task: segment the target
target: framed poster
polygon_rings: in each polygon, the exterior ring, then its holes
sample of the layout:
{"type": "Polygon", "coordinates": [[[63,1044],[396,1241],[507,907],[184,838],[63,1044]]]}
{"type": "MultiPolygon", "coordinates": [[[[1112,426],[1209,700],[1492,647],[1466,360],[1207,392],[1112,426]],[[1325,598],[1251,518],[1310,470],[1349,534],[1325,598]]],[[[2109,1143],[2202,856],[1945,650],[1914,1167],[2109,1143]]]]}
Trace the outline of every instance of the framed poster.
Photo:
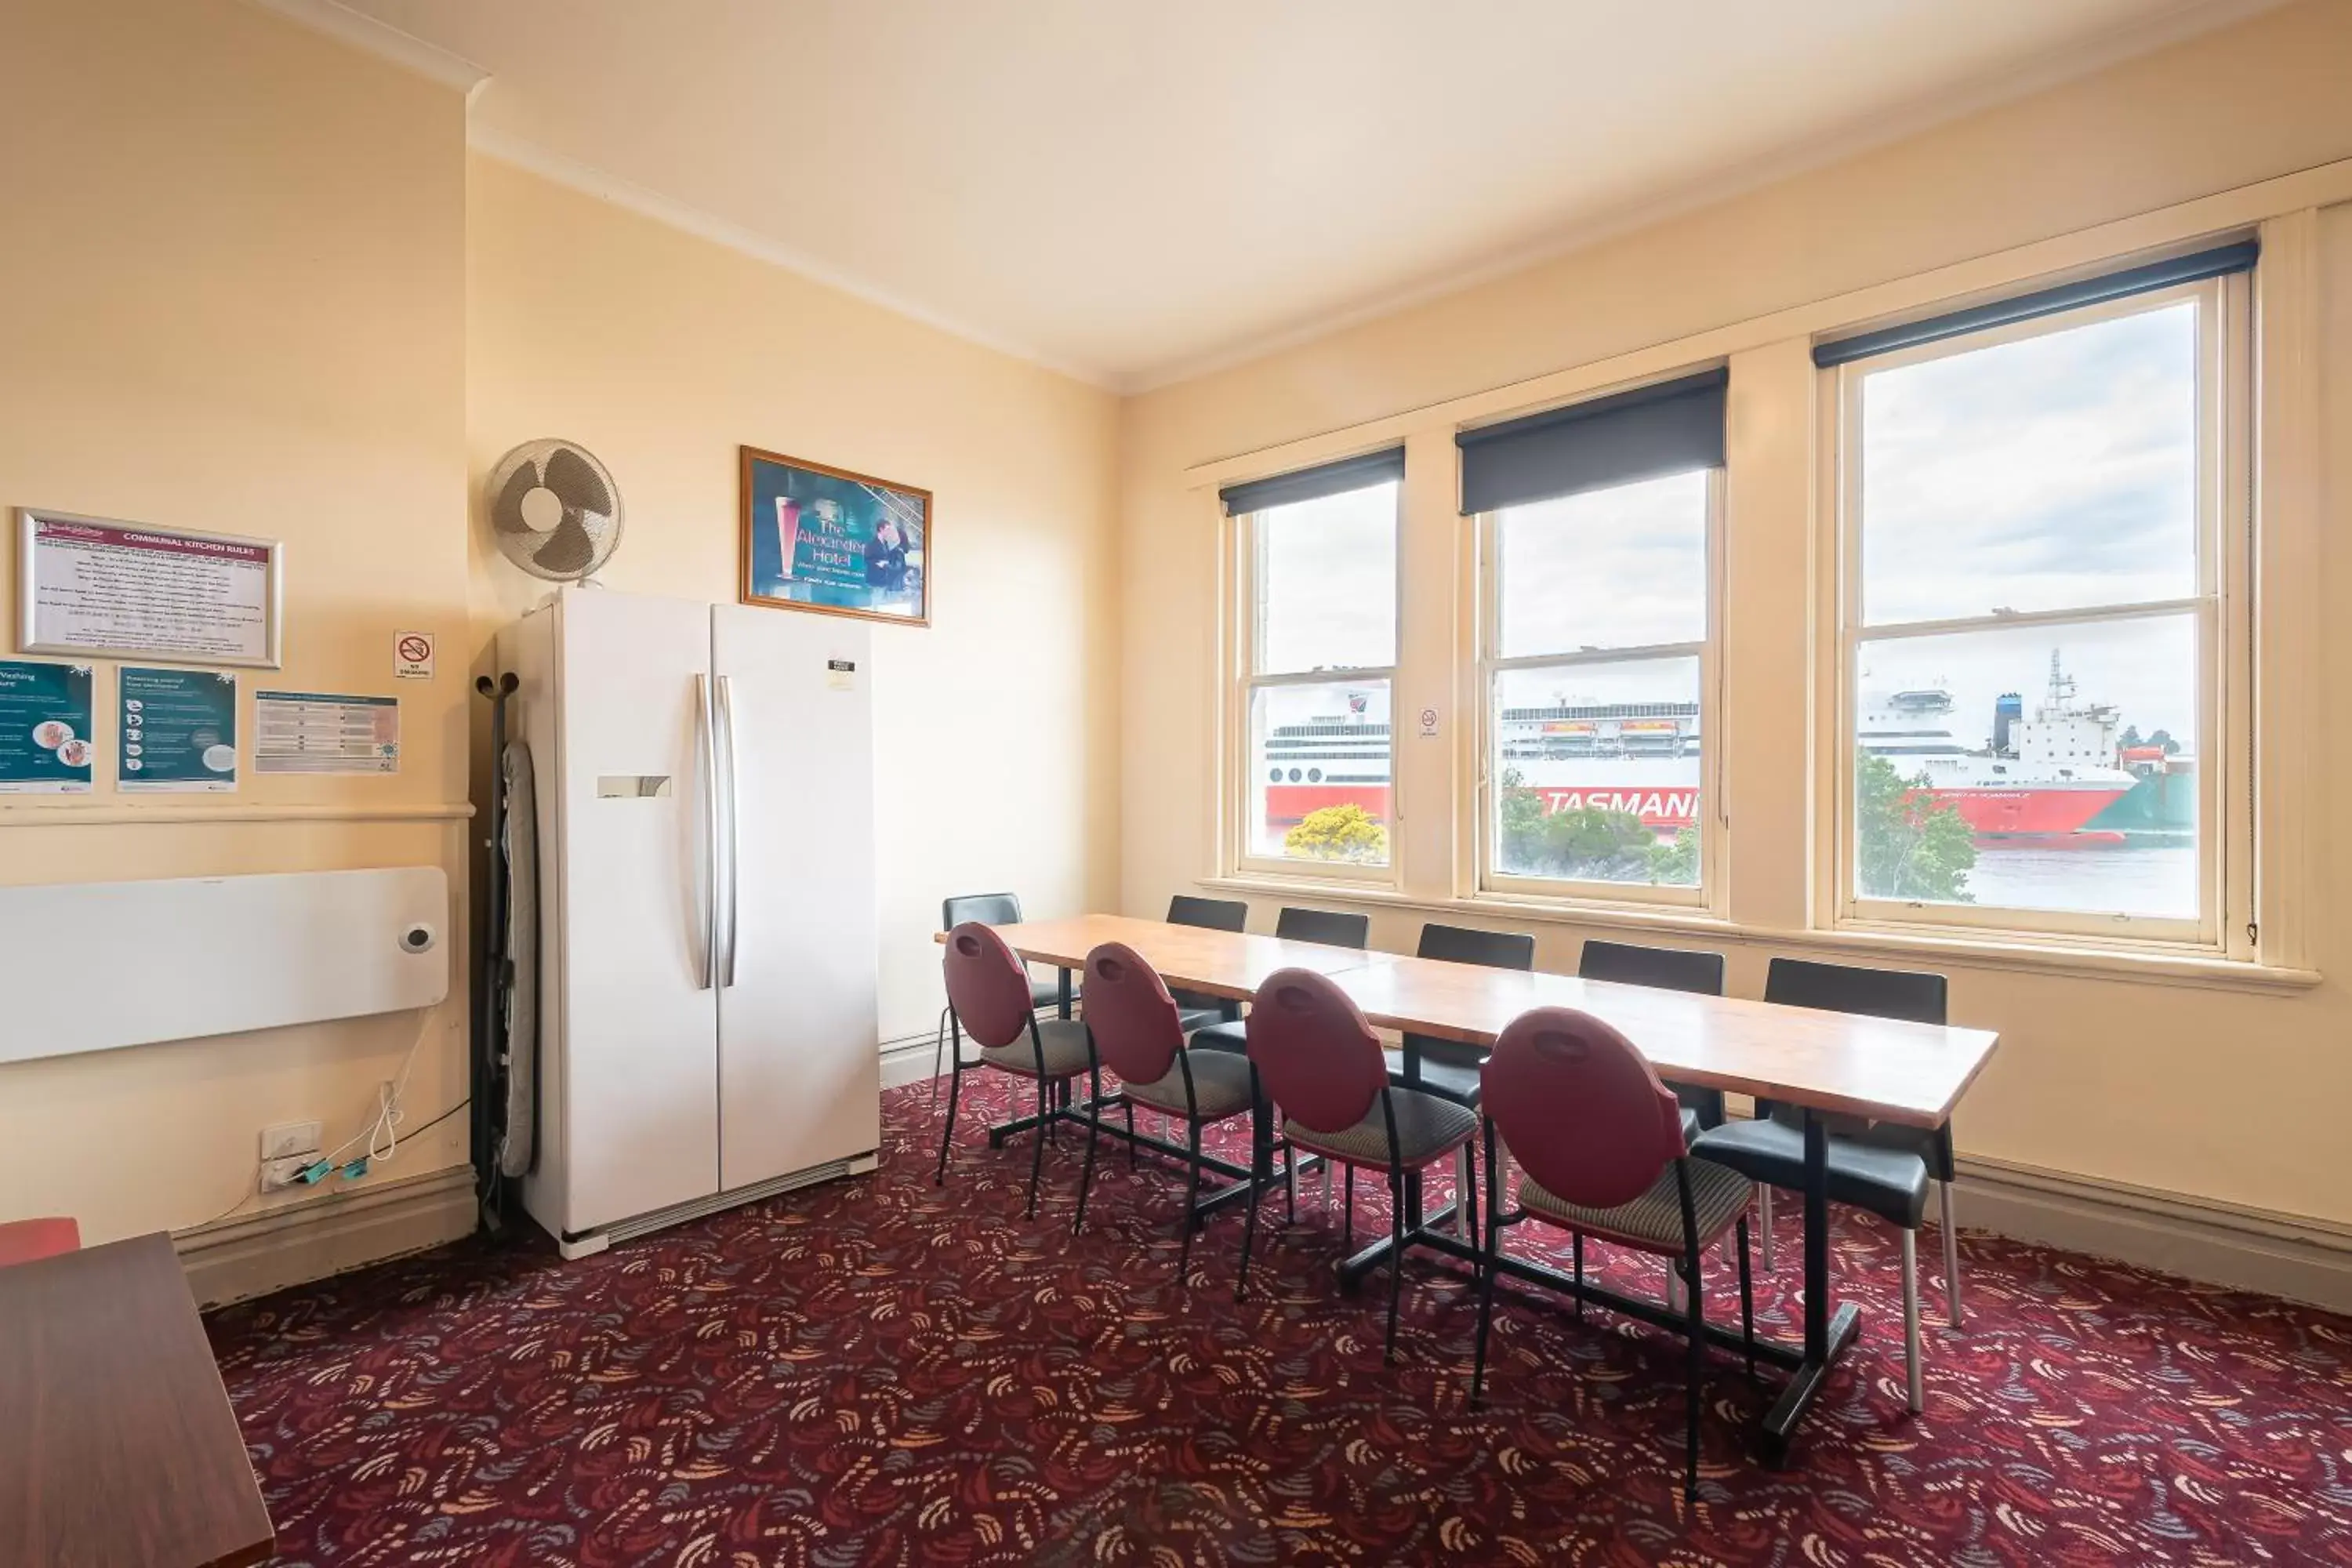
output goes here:
{"type": "Polygon", "coordinates": [[[929,624],[931,492],[746,447],[740,449],[740,599],[746,604],[796,608],[919,626],[929,624]]]}
{"type": "Polygon", "coordinates": [[[0,794],[84,794],[90,793],[93,720],[92,666],[0,659],[0,794]]]}
{"type": "Polygon", "coordinates": [[[237,789],[237,678],[234,671],[123,667],[118,672],[120,759],[116,788],[122,793],[219,793],[237,789]]]}
{"type": "Polygon", "coordinates": [[[23,652],[153,658],[276,668],[281,664],[283,546],[277,541],[175,530],[31,509],[18,509],[18,645],[23,652]]]}

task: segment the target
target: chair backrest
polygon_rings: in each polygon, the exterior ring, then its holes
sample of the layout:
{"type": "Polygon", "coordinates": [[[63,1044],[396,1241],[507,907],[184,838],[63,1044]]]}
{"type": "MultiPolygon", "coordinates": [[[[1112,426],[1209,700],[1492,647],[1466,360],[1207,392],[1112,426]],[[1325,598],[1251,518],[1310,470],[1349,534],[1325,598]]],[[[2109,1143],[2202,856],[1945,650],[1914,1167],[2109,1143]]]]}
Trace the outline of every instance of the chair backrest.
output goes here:
{"type": "Polygon", "coordinates": [[[1248,910],[1246,903],[1239,900],[1215,900],[1181,894],[1171,897],[1166,923],[1237,932],[1244,930],[1248,910]]]}
{"type": "Polygon", "coordinates": [[[942,901],[941,929],[950,930],[967,921],[975,921],[992,926],[1021,923],[1023,916],[1017,895],[1007,892],[950,897],[942,901]]]}
{"type": "Polygon", "coordinates": [[[1344,913],[1286,906],[1279,910],[1275,934],[1278,938],[1361,950],[1368,946],[1369,916],[1360,913],[1344,913]]]}
{"type": "Polygon", "coordinates": [[[945,945],[944,977],[949,1001],[963,1028],[985,1048],[1007,1046],[1024,1034],[1030,1024],[1033,1003],[1031,984],[1020,959],[992,927],[974,921],[965,921],[950,929],[945,945]]]}
{"type": "Polygon", "coordinates": [[[1286,1116],[1318,1132],[1338,1132],[1357,1124],[1370,1110],[1389,1079],[1380,1042],[1358,1005],[1328,978],[1309,970],[1291,968],[1270,974],[1256,993],[1246,1022],[1246,1049],[1265,1092],[1286,1116]]]}
{"type": "Polygon", "coordinates": [[[1503,969],[1532,971],[1534,956],[1534,937],[1524,933],[1496,932],[1431,923],[1423,925],[1417,948],[1418,957],[1503,969]]]}
{"type": "Polygon", "coordinates": [[[1176,1003],[1161,978],[1147,961],[1124,943],[1102,943],[1088,953],[1084,965],[1083,997],[1085,1017],[1101,1060],[1129,1083],[1153,1083],[1165,1077],[1183,1046],[1184,1033],[1176,1003]]]}
{"type": "Polygon", "coordinates": [[[1886,970],[1776,957],[1769,964],[1764,999],[1772,1003],[1941,1026],[1947,1022],[1948,982],[1938,973],[1886,970]]]}
{"type": "Polygon", "coordinates": [[[1652,947],[1590,939],[1584,943],[1580,958],[1579,974],[1582,978],[1721,996],[1724,987],[1724,956],[1716,952],[1652,947]]]}
{"type": "Polygon", "coordinates": [[[1528,1176],[1552,1194],[1580,1207],[1608,1208],[1630,1202],[1648,1191],[1668,1162],[1685,1153],[1678,1101],[1632,1043],[1613,1027],[1584,1012],[1545,1006],[1522,1015],[1506,1026],[1482,1071],[1482,1102],[1510,1152],[1528,1176]]]}

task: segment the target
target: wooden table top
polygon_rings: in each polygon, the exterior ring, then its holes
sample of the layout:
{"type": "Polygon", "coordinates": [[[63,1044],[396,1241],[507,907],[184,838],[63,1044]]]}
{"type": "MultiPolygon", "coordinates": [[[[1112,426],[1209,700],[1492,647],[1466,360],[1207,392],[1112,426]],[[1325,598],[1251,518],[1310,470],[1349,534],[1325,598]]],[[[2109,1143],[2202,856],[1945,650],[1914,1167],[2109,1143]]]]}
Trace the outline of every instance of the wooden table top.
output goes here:
{"type": "Polygon", "coordinates": [[[0,1269],[0,1563],[102,1568],[245,1568],[272,1556],[274,1533],[241,1436],[171,1239],[160,1233],[0,1269]]]}
{"type": "Polygon", "coordinates": [[[1513,1018],[1538,1005],[1563,1005],[1587,1011],[1621,1029],[1670,1079],[1926,1128],[1943,1124],[1990,1056],[1999,1040],[1992,1031],[1902,1021],[1324,946],[1111,916],[1092,915],[998,928],[1014,950],[1032,961],[1074,967],[1102,941],[1122,941],[1143,955],[1171,985],[1230,997],[1247,997],[1276,970],[1295,964],[1327,973],[1379,1026],[1487,1046],[1513,1018]]]}

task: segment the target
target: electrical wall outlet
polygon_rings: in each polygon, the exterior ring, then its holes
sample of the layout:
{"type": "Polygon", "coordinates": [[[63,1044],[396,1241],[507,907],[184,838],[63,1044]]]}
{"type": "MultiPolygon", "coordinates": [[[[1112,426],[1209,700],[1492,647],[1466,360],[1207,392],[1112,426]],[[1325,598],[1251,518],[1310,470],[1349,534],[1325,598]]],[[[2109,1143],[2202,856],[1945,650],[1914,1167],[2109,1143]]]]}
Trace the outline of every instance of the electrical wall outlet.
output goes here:
{"type": "Polygon", "coordinates": [[[277,1191],[299,1184],[299,1176],[315,1160],[315,1151],[265,1161],[261,1166],[260,1189],[264,1192],[277,1191]]]}
{"type": "Polygon", "coordinates": [[[319,1151],[321,1129],[319,1121],[275,1124],[261,1130],[259,1157],[265,1163],[280,1161],[289,1156],[315,1154],[319,1151]]]}

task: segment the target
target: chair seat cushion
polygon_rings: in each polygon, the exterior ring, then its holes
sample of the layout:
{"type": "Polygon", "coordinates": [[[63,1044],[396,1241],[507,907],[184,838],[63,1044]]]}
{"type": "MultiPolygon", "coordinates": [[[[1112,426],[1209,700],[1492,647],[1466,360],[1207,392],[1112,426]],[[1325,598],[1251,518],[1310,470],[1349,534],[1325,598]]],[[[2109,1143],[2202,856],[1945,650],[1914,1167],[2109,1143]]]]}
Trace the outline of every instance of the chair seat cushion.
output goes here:
{"type": "MultiPolygon", "coordinates": [[[[1033,975],[1031,981],[1031,993],[1034,1011],[1059,1007],[1059,976],[1050,976],[1041,980],[1033,975]]],[[[1073,998],[1077,994],[1074,983],[1073,998]]]]}
{"type": "Polygon", "coordinates": [[[1686,1147],[1692,1144],[1703,1130],[1700,1113],[1690,1106],[1686,1104],[1680,1107],[1680,1121],[1685,1143],[1686,1147]]]}
{"type": "Polygon", "coordinates": [[[1209,1026],[1226,1022],[1223,1009],[1215,1006],[1202,1007],[1180,1007],[1179,1016],[1181,1027],[1188,1034],[1209,1026]]]}
{"type": "MultiPolygon", "coordinates": [[[[1424,1165],[1467,1142],[1477,1129],[1478,1118],[1470,1109],[1439,1096],[1393,1088],[1387,1092],[1394,1110],[1397,1134],[1396,1163],[1408,1170],[1424,1165]]],[[[1334,1131],[1317,1131],[1293,1120],[1285,1121],[1285,1135],[1297,1149],[1334,1158],[1346,1163],[1387,1168],[1391,1160],[1387,1118],[1378,1099],[1368,1114],[1352,1127],[1334,1131]]]]}
{"type": "MultiPolygon", "coordinates": [[[[1916,1152],[1833,1136],[1828,1142],[1826,1160],[1827,1193],[1831,1201],[1865,1210],[1906,1229],[1918,1229],[1924,1214],[1928,1183],[1927,1162],[1916,1152]]],[[[1736,1121],[1701,1133],[1691,1144],[1694,1155],[1729,1166],[1755,1182],[1801,1191],[1804,1179],[1802,1131],[1773,1120],[1736,1121]]]]}
{"type": "Polygon", "coordinates": [[[1215,1022],[1192,1029],[1187,1043],[1192,1048],[1238,1054],[1246,1054],[1246,1026],[1240,1022],[1215,1022]]]}
{"type": "MultiPolygon", "coordinates": [[[[1448,1054],[1442,1056],[1424,1048],[1421,1056],[1419,1082],[1410,1087],[1474,1109],[1481,1104],[1482,1052],[1465,1058],[1448,1054]]],[[[1407,1086],[1404,1051],[1391,1047],[1384,1052],[1391,1081],[1402,1087],[1407,1086]]]]}
{"type": "Polygon", "coordinates": [[[1218,1121],[1250,1110],[1253,1104],[1252,1070],[1246,1058],[1221,1049],[1188,1049],[1160,1079],[1148,1084],[1129,1083],[1124,1086],[1129,1098],[1139,1105],[1202,1121],[1218,1121]],[[1188,1113],[1184,1076],[1187,1064],[1191,1069],[1193,1098],[1192,1110],[1188,1113]]]}
{"type": "MultiPolygon", "coordinates": [[[[1091,1050],[1086,1026],[1079,1022],[1041,1017],[1035,1025],[1044,1057],[1044,1077],[1054,1080],[1087,1073],[1091,1063],[1091,1050]]],[[[1023,1076],[1038,1078],[1037,1049],[1025,1032],[1007,1046],[983,1047],[979,1056],[987,1065],[1023,1076]]]]}
{"type": "Polygon", "coordinates": [[[1528,1213],[1578,1232],[1645,1250],[1678,1256],[1692,1243],[1704,1248],[1730,1227],[1746,1209],[1755,1184],[1731,1168],[1700,1158],[1680,1162],[1688,1173],[1696,1230],[1695,1237],[1685,1234],[1675,1163],[1669,1163],[1647,1192],[1625,1205],[1598,1209],[1571,1204],[1545,1190],[1522,1170],[1518,1202],[1528,1213]]]}

